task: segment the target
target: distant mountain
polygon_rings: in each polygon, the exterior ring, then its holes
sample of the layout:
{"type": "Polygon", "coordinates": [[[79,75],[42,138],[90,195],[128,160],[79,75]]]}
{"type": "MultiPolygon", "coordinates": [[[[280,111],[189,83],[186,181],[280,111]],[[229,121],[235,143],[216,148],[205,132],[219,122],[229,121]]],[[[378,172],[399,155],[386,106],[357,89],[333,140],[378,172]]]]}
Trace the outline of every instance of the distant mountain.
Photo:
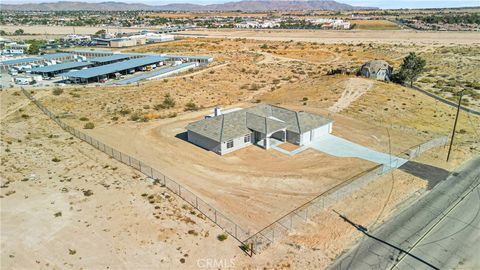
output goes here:
{"type": "Polygon", "coordinates": [[[0,4],[0,10],[33,11],[76,11],[80,10],[95,11],[125,11],[138,10],[161,11],[238,11],[288,11],[311,10],[344,10],[367,9],[374,9],[376,8],[359,7],[341,3],[331,0],[313,0],[309,1],[295,0],[265,0],[259,1],[245,0],[236,2],[229,2],[221,4],[201,5],[185,3],[176,4],[158,5],[134,4],[119,2],[102,2],[98,3],[82,2],[59,1],[59,2],[20,4],[0,4]]]}

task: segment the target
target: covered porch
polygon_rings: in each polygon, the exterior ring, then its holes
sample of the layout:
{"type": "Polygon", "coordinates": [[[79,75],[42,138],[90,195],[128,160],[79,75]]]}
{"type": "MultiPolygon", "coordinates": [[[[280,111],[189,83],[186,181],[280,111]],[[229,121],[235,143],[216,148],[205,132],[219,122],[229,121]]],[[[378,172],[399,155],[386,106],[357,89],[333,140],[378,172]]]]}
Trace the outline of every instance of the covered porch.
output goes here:
{"type": "Polygon", "coordinates": [[[269,149],[270,147],[279,145],[285,142],[286,142],[286,128],[283,128],[266,134],[258,131],[254,131],[254,144],[265,149],[269,149]]]}

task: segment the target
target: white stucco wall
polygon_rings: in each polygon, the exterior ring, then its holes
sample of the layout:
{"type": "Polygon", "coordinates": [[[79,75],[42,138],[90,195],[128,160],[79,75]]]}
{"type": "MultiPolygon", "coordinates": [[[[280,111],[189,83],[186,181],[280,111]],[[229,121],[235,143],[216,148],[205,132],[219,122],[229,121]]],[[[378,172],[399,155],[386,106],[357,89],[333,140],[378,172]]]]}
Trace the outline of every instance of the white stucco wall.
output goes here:
{"type": "Polygon", "coordinates": [[[329,123],[329,124],[322,126],[307,132],[302,133],[300,138],[301,140],[300,145],[305,145],[309,143],[313,140],[317,140],[321,138],[324,135],[331,133],[333,128],[333,123],[329,123]]]}
{"type": "Polygon", "coordinates": [[[222,142],[221,145],[221,155],[227,154],[240,149],[248,146],[252,144],[251,142],[253,139],[253,134],[251,134],[251,140],[248,142],[244,142],[244,136],[243,136],[233,139],[233,147],[231,148],[227,148],[227,142],[222,142]]]}
{"type": "Polygon", "coordinates": [[[206,137],[194,132],[190,131],[187,132],[188,141],[207,150],[220,154],[221,154],[220,143],[206,137]]]}

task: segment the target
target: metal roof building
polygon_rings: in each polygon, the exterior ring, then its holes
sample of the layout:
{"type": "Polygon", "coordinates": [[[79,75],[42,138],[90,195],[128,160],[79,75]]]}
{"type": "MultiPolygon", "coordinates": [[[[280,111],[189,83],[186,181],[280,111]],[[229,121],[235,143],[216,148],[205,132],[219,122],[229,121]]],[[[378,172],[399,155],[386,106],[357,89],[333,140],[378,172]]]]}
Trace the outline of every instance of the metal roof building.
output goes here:
{"type": "Polygon", "coordinates": [[[58,60],[67,59],[71,59],[73,58],[73,54],[69,53],[57,53],[53,54],[46,54],[39,57],[46,60],[58,60]]]}
{"type": "Polygon", "coordinates": [[[207,64],[214,61],[212,56],[197,56],[179,55],[164,55],[167,57],[171,60],[174,61],[180,61],[197,62],[203,64],[207,64]]]}
{"type": "Polygon", "coordinates": [[[17,59],[7,60],[0,62],[1,68],[2,70],[7,69],[11,67],[22,65],[32,64],[33,63],[38,63],[38,64],[51,60],[64,60],[73,59],[74,55],[70,53],[57,53],[55,54],[49,54],[36,57],[30,57],[17,59]]]}
{"type": "Polygon", "coordinates": [[[94,64],[90,62],[65,62],[65,63],[47,66],[33,68],[32,67],[31,72],[37,74],[42,74],[43,76],[47,76],[51,77],[57,74],[66,72],[71,70],[74,69],[92,66],[94,64]]]}
{"type": "Polygon", "coordinates": [[[39,60],[41,60],[41,58],[35,57],[29,57],[25,58],[21,58],[17,59],[7,60],[0,62],[0,63],[2,66],[13,65],[25,64],[33,62],[39,60]]]}
{"type": "Polygon", "coordinates": [[[115,53],[111,51],[99,50],[74,50],[70,52],[79,55],[81,55],[87,57],[99,57],[112,55],[115,53]]]}
{"type": "Polygon", "coordinates": [[[141,74],[141,75],[119,81],[114,84],[120,85],[124,85],[140,81],[146,79],[157,78],[161,78],[165,77],[192,69],[196,67],[198,65],[195,63],[183,63],[179,65],[163,68],[150,72],[141,74]]]}
{"type": "Polygon", "coordinates": [[[113,54],[108,56],[96,57],[88,60],[96,64],[101,65],[107,64],[114,63],[119,61],[128,59],[132,57],[132,55],[126,54],[113,54]]]}
{"type": "Polygon", "coordinates": [[[146,57],[138,58],[106,65],[100,66],[78,71],[68,72],[61,75],[66,78],[78,83],[86,83],[94,81],[98,81],[101,77],[105,78],[116,73],[126,73],[130,70],[140,68],[149,65],[158,63],[166,60],[167,58],[159,56],[148,56],[146,57]]]}

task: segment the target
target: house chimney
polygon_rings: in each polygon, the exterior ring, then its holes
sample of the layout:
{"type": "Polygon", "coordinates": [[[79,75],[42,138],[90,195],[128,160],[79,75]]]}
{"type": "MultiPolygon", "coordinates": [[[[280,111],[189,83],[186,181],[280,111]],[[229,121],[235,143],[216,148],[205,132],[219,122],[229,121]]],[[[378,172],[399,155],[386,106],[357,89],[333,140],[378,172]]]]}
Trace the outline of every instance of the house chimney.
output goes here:
{"type": "Polygon", "coordinates": [[[218,116],[221,115],[221,111],[220,107],[215,107],[214,110],[214,116],[218,116]]]}

